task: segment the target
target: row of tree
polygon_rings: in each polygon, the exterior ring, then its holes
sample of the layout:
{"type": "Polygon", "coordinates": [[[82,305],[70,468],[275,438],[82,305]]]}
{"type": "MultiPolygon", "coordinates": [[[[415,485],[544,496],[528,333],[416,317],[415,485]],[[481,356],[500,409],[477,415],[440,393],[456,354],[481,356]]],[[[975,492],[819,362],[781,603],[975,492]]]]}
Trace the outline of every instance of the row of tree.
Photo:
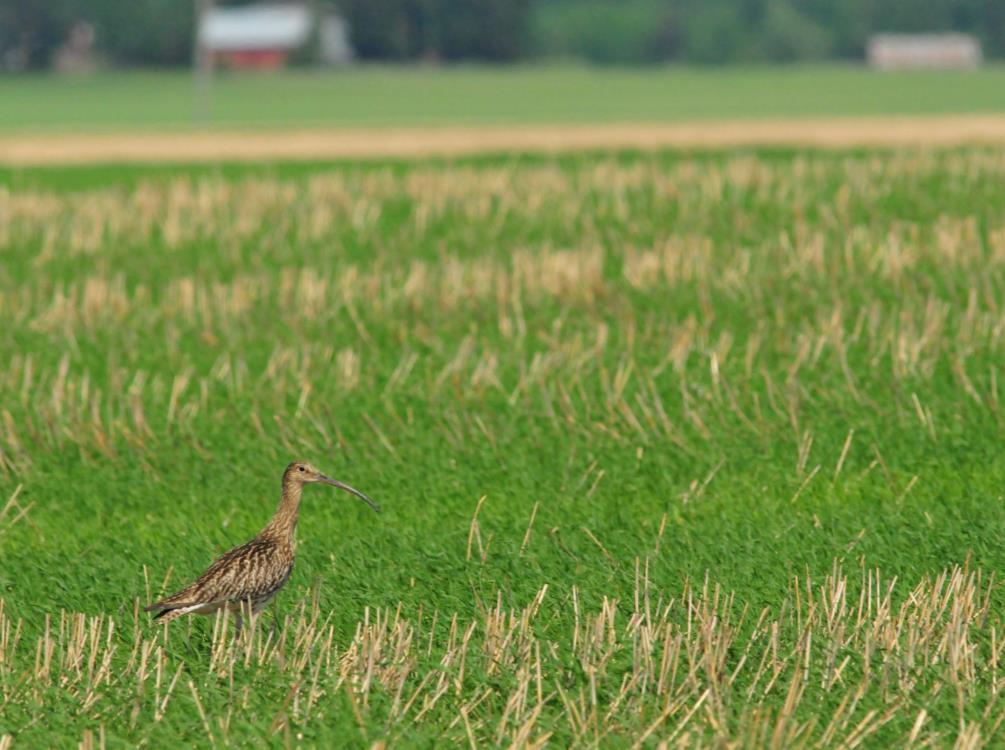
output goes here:
{"type": "Polygon", "coordinates": [[[868,38],[878,32],[927,32],[958,31],[977,35],[987,56],[1005,56],[1005,2],[994,0],[616,0],[542,0],[535,5],[531,30],[532,48],[549,54],[573,56],[599,62],[629,62],[678,61],[708,63],[751,62],[778,62],[827,59],[862,59],[868,38]]]}
{"type": "Polygon", "coordinates": [[[126,65],[170,66],[190,63],[193,39],[194,11],[192,0],[0,0],[0,68],[17,69],[41,69],[50,66],[57,50],[69,40],[74,24],[84,21],[94,26],[97,47],[112,63],[126,65]]]}
{"type": "MultiPolygon", "coordinates": [[[[977,35],[987,56],[1005,56],[1005,3],[998,0],[327,0],[312,0],[315,6],[335,5],[349,21],[353,46],[361,60],[473,60],[508,61],[531,58],[566,57],[603,63],[792,61],[832,58],[859,59],[870,34],[881,31],[961,31],[977,35]]],[[[50,64],[55,50],[65,42],[74,24],[84,20],[94,26],[97,47],[113,64],[170,66],[189,64],[192,52],[194,0],[0,0],[0,68],[43,68],[50,64]]],[[[217,0],[220,5],[240,4],[248,0],[217,0]]]]}

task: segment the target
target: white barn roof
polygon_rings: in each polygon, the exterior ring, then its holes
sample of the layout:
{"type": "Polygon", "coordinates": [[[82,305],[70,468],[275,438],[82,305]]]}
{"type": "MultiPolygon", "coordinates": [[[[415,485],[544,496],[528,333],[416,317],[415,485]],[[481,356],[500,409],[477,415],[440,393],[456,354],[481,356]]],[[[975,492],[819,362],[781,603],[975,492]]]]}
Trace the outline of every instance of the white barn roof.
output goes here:
{"type": "Polygon", "coordinates": [[[298,47],[306,42],[311,30],[311,17],[307,6],[294,4],[282,5],[261,4],[241,7],[214,7],[200,23],[198,35],[199,41],[205,48],[216,51],[260,50],[269,49],[290,49],[298,47]]]}

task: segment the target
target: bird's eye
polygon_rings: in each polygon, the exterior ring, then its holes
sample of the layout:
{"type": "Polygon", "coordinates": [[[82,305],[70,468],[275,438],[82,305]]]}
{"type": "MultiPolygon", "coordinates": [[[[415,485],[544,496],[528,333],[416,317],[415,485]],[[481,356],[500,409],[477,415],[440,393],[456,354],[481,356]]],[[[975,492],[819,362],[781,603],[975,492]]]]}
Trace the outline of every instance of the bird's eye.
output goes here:
{"type": "Polygon", "coordinates": [[[305,470],[306,469],[302,466],[299,466],[298,469],[300,472],[304,472],[305,470]]]}

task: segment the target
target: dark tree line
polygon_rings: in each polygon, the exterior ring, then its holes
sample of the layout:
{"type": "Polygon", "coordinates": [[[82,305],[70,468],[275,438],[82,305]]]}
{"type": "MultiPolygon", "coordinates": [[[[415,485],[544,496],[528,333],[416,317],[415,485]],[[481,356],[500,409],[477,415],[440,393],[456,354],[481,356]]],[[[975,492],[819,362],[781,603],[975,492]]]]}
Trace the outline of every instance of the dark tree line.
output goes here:
{"type": "Polygon", "coordinates": [[[189,63],[191,59],[193,19],[194,10],[191,0],[0,0],[0,67],[44,68],[48,66],[56,49],[65,42],[73,25],[79,21],[89,22],[95,27],[97,48],[113,63],[128,65],[170,66],[189,63]]]}
{"type": "MultiPolygon", "coordinates": [[[[1005,56],[1005,0],[313,0],[314,8],[337,7],[349,20],[353,44],[360,59],[405,61],[418,59],[508,61],[532,58],[565,57],[604,63],[644,63],[668,61],[708,63],[861,58],[868,35],[883,31],[960,31],[978,35],[988,57],[1005,56]]],[[[192,52],[193,0],[0,0],[0,67],[45,68],[76,22],[84,20],[94,26],[97,49],[111,64],[165,66],[188,65],[192,52]]],[[[241,4],[249,0],[216,0],[220,5],[241,4]]]]}
{"type": "Polygon", "coordinates": [[[531,0],[344,0],[337,4],[348,20],[353,44],[358,56],[365,59],[407,60],[412,59],[436,59],[453,60],[476,59],[501,61],[518,59],[527,53],[528,25],[531,0]]]}
{"type": "Polygon", "coordinates": [[[540,0],[533,5],[530,30],[535,51],[605,62],[627,62],[638,63],[668,61],[716,63],[739,62],[778,62],[821,59],[861,59],[869,36],[879,32],[919,32],[960,31],[978,36],[988,57],[1005,57],[1005,0],[540,0]]]}

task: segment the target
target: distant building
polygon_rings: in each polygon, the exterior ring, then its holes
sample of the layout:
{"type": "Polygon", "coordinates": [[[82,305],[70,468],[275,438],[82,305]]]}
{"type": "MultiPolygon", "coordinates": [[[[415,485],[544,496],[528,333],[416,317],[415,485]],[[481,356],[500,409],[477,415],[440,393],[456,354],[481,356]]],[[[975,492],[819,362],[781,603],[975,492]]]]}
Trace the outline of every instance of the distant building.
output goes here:
{"type": "MultiPolygon", "coordinates": [[[[315,16],[307,4],[288,3],[284,4],[259,4],[237,7],[213,7],[199,23],[198,42],[216,63],[239,69],[275,69],[285,65],[290,54],[308,44],[317,25],[315,16]]],[[[340,17],[326,14],[322,21],[320,33],[323,55],[333,62],[343,62],[351,59],[352,53],[349,45],[347,27],[340,17]]]]}
{"type": "Polygon", "coordinates": [[[867,60],[871,67],[884,70],[930,69],[970,69],[979,67],[982,61],[982,52],[978,40],[970,35],[955,33],[934,34],[879,34],[870,38],[867,47],[867,60]]]}

